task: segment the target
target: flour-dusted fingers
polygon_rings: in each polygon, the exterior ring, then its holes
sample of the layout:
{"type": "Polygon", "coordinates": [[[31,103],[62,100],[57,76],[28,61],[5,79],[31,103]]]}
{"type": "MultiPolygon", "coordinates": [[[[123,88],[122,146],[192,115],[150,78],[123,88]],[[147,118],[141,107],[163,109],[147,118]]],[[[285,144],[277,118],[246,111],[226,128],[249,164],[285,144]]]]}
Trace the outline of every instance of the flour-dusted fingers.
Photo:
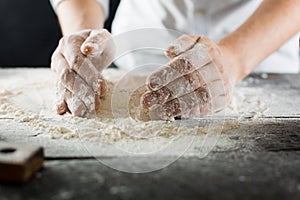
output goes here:
{"type": "Polygon", "coordinates": [[[89,58],[94,64],[96,68],[100,71],[102,71],[111,64],[114,58],[116,49],[113,39],[111,35],[107,30],[103,29],[99,29],[97,30],[93,30],[90,35],[81,46],[81,52],[89,58]]]}
{"type": "Polygon", "coordinates": [[[96,94],[97,95],[101,97],[104,97],[106,93],[107,89],[107,82],[102,75],[96,80],[98,81],[94,82],[98,85],[95,86],[95,85],[92,87],[96,94]]]}
{"type": "Polygon", "coordinates": [[[102,89],[106,87],[106,84],[101,74],[102,74],[103,69],[107,67],[112,61],[114,54],[115,49],[109,45],[112,40],[110,34],[106,30],[103,29],[99,30],[89,30],[70,35],[63,38],[60,45],[61,47],[60,49],[68,64],[70,68],[74,71],[90,86],[91,86],[94,92],[103,97],[105,90],[102,89]]]}
{"type": "Polygon", "coordinates": [[[200,37],[188,36],[184,35],[175,41],[173,47],[172,46],[167,50],[167,54],[171,54],[173,59],[167,65],[162,67],[156,71],[151,74],[147,79],[146,85],[149,90],[157,90],[183,75],[185,75],[210,63],[213,65],[217,66],[219,73],[223,73],[223,68],[220,61],[221,54],[220,50],[216,44],[208,38],[204,37],[200,37]],[[178,51],[175,49],[181,49],[178,51]]]}
{"type": "Polygon", "coordinates": [[[52,56],[51,65],[52,70],[56,73],[57,80],[62,88],[63,89],[57,90],[59,95],[64,97],[68,94],[68,102],[65,97],[62,101],[62,97],[57,97],[58,100],[57,113],[62,114],[68,111],[77,116],[83,116],[83,109],[78,108],[85,108],[84,115],[93,116],[99,107],[100,107],[101,99],[105,94],[107,85],[105,80],[102,75],[102,71],[107,65],[109,59],[112,60],[112,55],[107,55],[115,51],[115,49],[111,50],[106,49],[110,49],[107,40],[110,40],[111,36],[106,30],[85,30],[74,34],[65,36],[61,39],[57,48],[52,56]],[[75,104],[76,102],[81,104],[77,106],[75,104]],[[74,104],[71,107],[68,103],[74,104]],[[80,109],[82,113],[79,112],[80,109]]]}
{"type": "Polygon", "coordinates": [[[209,102],[211,98],[205,88],[199,88],[193,92],[180,97],[167,102],[165,104],[156,106],[154,107],[153,108],[151,112],[155,112],[158,117],[164,120],[171,120],[175,117],[182,116],[186,116],[193,112],[196,108],[200,112],[200,107],[209,102]]]}
{"type": "Polygon", "coordinates": [[[197,112],[199,113],[192,113],[193,118],[194,117],[198,117],[206,115],[213,115],[225,109],[227,105],[227,97],[223,95],[222,95],[212,98],[209,103],[204,104],[200,107],[200,111],[197,112]]]}
{"type": "Polygon", "coordinates": [[[157,91],[149,91],[145,93],[142,97],[142,104],[144,108],[151,109],[156,109],[162,119],[166,119],[168,120],[174,117],[180,116],[184,118],[195,117],[204,116],[202,115],[212,114],[224,109],[229,103],[230,99],[228,87],[221,79],[217,79],[207,83],[203,83],[197,81],[203,79],[203,76],[200,74],[201,70],[197,70],[192,73],[188,77],[179,79],[178,82],[175,81],[168,85],[169,87],[165,87],[157,91]],[[180,88],[175,86],[185,85],[184,84],[188,84],[190,85],[183,87],[187,90],[178,89],[180,88]],[[181,95],[177,97],[173,94],[181,95]],[[191,80],[196,81],[193,84],[191,80]],[[185,79],[187,82],[183,83],[185,79]],[[171,90],[170,87],[173,87],[171,90]]]}
{"type": "Polygon", "coordinates": [[[200,110],[198,114],[194,112],[194,116],[201,116],[210,114],[211,115],[225,109],[228,104],[229,106],[229,102],[231,98],[229,92],[228,88],[227,83],[220,79],[211,82],[207,85],[205,87],[207,92],[208,92],[210,99],[204,104],[200,107],[200,110]]]}
{"type": "Polygon", "coordinates": [[[151,90],[147,92],[142,96],[141,100],[141,104],[144,108],[148,109],[157,104],[161,104],[165,103],[165,102],[192,92],[197,89],[205,85],[209,85],[213,82],[221,80],[221,78],[217,68],[213,63],[209,63],[202,67],[196,68],[195,70],[188,74],[181,76],[168,84],[157,90],[151,91],[151,90]]]}
{"type": "Polygon", "coordinates": [[[66,90],[65,97],[65,101],[68,107],[68,109],[72,114],[73,116],[84,117],[88,113],[88,109],[80,98],[68,90],[66,90]]]}
{"type": "Polygon", "coordinates": [[[51,70],[57,75],[61,74],[66,68],[67,68],[71,69],[70,68],[63,55],[60,50],[60,48],[57,48],[53,53],[51,59],[51,70]]]}
{"type": "Polygon", "coordinates": [[[96,85],[95,80],[101,76],[101,72],[98,71],[92,62],[83,55],[80,49],[82,44],[85,40],[86,39],[79,35],[73,35],[69,36],[65,36],[62,40],[63,40],[61,47],[61,51],[70,68],[78,74],[84,80],[90,85],[96,85]]]}
{"type": "Polygon", "coordinates": [[[187,35],[182,35],[182,36],[176,39],[168,48],[165,53],[170,58],[174,58],[191,49],[196,45],[199,39],[200,41],[200,37],[193,36],[187,35]]]}
{"type": "Polygon", "coordinates": [[[213,81],[209,83],[206,85],[205,86],[205,87],[211,96],[213,97],[221,95],[226,95],[226,90],[223,80],[218,79],[218,80],[213,81]]]}
{"type": "Polygon", "coordinates": [[[184,58],[179,57],[174,59],[165,66],[162,67],[157,70],[148,76],[146,83],[148,89],[154,91],[159,89],[178,78],[184,75],[188,74],[196,69],[196,67],[188,60],[184,58]]]}
{"type": "Polygon", "coordinates": [[[175,98],[177,98],[186,94],[190,93],[206,84],[203,80],[203,77],[200,69],[199,69],[189,73],[191,74],[184,75],[171,82],[167,85],[155,91],[149,91],[144,94],[141,99],[141,103],[144,108],[148,109],[155,105],[164,103],[175,98]]]}
{"type": "Polygon", "coordinates": [[[86,115],[87,111],[87,109],[83,102],[76,96],[73,95],[69,90],[65,88],[61,81],[57,82],[57,105],[56,106],[57,112],[60,116],[61,115],[65,114],[66,112],[70,112],[72,115],[82,117],[86,115]]]}
{"type": "Polygon", "coordinates": [[[68,110],[67,104],[65,101],[65,94],[67,89],[66,89],[64,85],[59,78],[65,70],[65,69],[69,69],[69,67],[63,56],[60,52],[59,49],[56,49],[52,56],[51,61],[51,68],[56,74],[57,79],[56,84],[56,110],[59,115],[62,115],[69,111],[68,110]]]}
{"type": "Polygon", "coordinates": [[[174,42],[166,51],[166,55],[170,57],[171,58],[175,58],[180,57],[190,61],[195,66],[199,67],[203,66],[212,61],[215,52],[214,51],[217,47],[217,45],[212,41],[206,37],[202,36],[201,37],[197,36],[192,36],[184,35],[175,40],[174,42]]]}
{"type": "Polygon", "coordinates": [[[92,66],[97,70],[94,73],[89,75],[89,77],[85,79],[89,85],[91,85],[94,91],[100,96],[104,96],[106,91],[106,85],[107,85],[105,80],[101,74],[103,70],[111,64],[115,55],[115,45],[112,38],[111,34],[107,30],[103,29],[99,29],[97,30],[93,30],[89,36],[81,46],[81,51],[87,58],[83,65],[87,65],[87,67],[92,66]]]}
{"type": "Polygon", "coordinates": [[[66,94],[67,90],[64,86],[60,81],[57,81],[56,86],[56,99],[57,97],[56,102],[57,100],[56,104],[56,108],[57,114],[62,115],[66,113],[67,111],[68,113],[68,107],[66,102],[65,99],[66,94]]]}
{"type": "Polygon", "coordinates": [[[87,100],[81,97],[83,96],[79,96],[75,93],[73,93],[67,89],[60,83],[58,88],[60,88],[64,91],[59,94],[62,94],[64,99],[62,100],[60,104],[57,104],[57,113],[61,115],[67,112],[69,112],[74,116],[83,117],[87,117],[94,116],[100,104],[100,97],[96,95],[92,97],[94,99],[92,105],[85,102],[81,99],[87,100]]]}
{"type": "Polygon", "coordinates": [[[222,79],[222,74],[220,73],[218,68],[219,68],[215,63],[211,62],[209,62],[209,63],[197,69],[201,75],[201,76],[203,80],[206,84],[210,83],[210,82],[222,79]]]}
{"type": "Polygon", "coordinates": [[[159,105],[165,103],[170,97],[172,93],[167,87],[164,87],[156,91],[146,91],[141,97],[140,103],[143,108],[148,109],[149,109],[155,105],[159,105]]]}
{"type": "Polygon", "coordinates": [[[94,63],[84,55],[81,51],[81,47],[85,40],[87,39],[91,32],[91,30],[87,30],[87,31],[80,32],[72,35],[66,36],[65,37],[61,39],[59,46],[62,54],[67,62],[69,67],[79,75],[86,83],[92,87],[95,92],[99,92],[99,84],[98,80],[100,80],[101,75],[101,71],[97,70],[97,69],[94,63]]]}
{"type": "Polygon", "coordinates": [[[87,97],[79,96],[75,93],[73,93],[64,87],[64,85],[60,82],[57,84],[59,85],[57,90],[61,90],[60,91],[57,106],[57,112],[60,116],[61,115],[65,114],[66,112],[70,112],[72,115],[80,117],[90,117],[95,115],[95,114],[99,109],[101,103],[100,100],[100,96],[93,94],[87,97]]]}
{"type": "Polygon", "coordinates": [[[147,79],[146,83],[149,90],[157,90],[178,78],[184,75],[191,73],[191,72],[204,66],[211,62],[212,62],[211,58],[204,48],[200,45],[198,43],[186,52],[183,53],[171,61],[165,66],[162,67],[156,71],[151,74],[147,79]]]}
{"type": "Polygon", "coordinates": [[[59,80],[64,87],[73,93],[79,94],[77,95],[79,96],[85,96],[93,94],[92,88],[73,70],[72,70],[64,57],[61,53],[56,53],[54,54],[53,55],[53,60],[51,64],[52,67],[56,73],[59,80]]]}
{"type": "Polygon", "coordinates": [[[86,30],[75,34],[65,36],[60,40],[58,48],[59,50],[63,55],[67,61],[69,65],[72,69],[76,71],[80,69],[82,61],[83,61],[84,57],[84,56],[81,52],[81,46],[91,33],[91,30],[86,30]]]}
{"type": "Polygon", "coordinates": [[[58,103],[56,108],[57,114],[62,115],[68,112],[69,111],[68,108],[67,103],[64,101],[60,101],[62,102],[58,103]]]}
{"type": "Polygon", "coordinates": [[[72,94],[82,100],[82,101],[85,105],[90,113],[95,111],[95,102],[96,94],[89,85],[87,85],[85,81],[72,70],[66,70],[62,77],[61,76],[61,81],[64,83],[66,83],[65,87],[70,91],[72,92],[72,94]]]}
{"type": "Polygon", "coordinates": [[[111,38],[111,36],[109,32],[107,30],[103,29],[98,29],[100,30],[92,30],[90,34],[82,44],[80,49],[83,54],[87,56],[100,56],[100,55],[105,49],[105,47],[103,45],[107,39],[111,38]]]}
{"type": "MultiPolygon", "coordinates": [[[[57,90],[58,96],[64,94],[66,90],[70,91],[73,95],[80,99],[84,103],[86,107],[89,112],[95,112],[96,102],[96,94],[93,90],[91,86],[90,86],[73,70],[69,67],[69,65],[61,53],[57,53],[56,51],[53,55],[53,60],[51,64],[57,76],[59,84],[57,85],[59,86],[57,90]]],[[[104,94],[105,89],[106,85],[104,80],[101,75],[99,82],[100,88],[99,86],[100,91],[98,92],[104,94]]],[[[65,103],[61,102],[61,106],[65,105],[63,104],[65,103]]],[[[62,106],[60,110],[64,110],[62,106]]],[[[63,98],[58,98],[61,99],[63,98]]]]}

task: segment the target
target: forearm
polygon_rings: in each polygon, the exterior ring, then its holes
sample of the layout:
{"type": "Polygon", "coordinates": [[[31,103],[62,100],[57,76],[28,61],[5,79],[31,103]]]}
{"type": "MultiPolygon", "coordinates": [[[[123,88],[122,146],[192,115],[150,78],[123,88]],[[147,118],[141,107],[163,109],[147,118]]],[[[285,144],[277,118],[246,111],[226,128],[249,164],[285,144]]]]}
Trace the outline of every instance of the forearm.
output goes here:
{"type": "Polygon", "coordinates": [[[64,35],[68,35],[81,30],[86,29],[96,29],[103,28],[104,20],[105,16],[103,7],[95,0],[66,0],[59,4],[56,10],[59,20],[63,34],[64,35]]]}
{"type": "Polygon", "coordinates": [[[236,69],[239,74],[238,81],[246,76],[265,58],[277,49],[300,30],[300,0],[264,0],[262,4],[252,16],[237,30],[220,41],[219,44],[222,46],[234,56],[236,69]]]}

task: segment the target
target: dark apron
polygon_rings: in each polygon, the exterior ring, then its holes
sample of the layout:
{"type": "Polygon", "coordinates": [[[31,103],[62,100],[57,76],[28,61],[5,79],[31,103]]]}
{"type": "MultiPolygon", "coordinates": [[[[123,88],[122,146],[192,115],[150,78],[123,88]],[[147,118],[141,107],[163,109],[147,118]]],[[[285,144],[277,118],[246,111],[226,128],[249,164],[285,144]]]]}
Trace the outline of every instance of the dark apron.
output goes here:
{"type": "Polygon", "coordinates": [[[50,66],[50,58],[61,36],[60,30],[57,19],[52,9],[48,0],[0,0],[0,66],[3,67],[9,66],[13,67],[36,66],[50,66]]]}

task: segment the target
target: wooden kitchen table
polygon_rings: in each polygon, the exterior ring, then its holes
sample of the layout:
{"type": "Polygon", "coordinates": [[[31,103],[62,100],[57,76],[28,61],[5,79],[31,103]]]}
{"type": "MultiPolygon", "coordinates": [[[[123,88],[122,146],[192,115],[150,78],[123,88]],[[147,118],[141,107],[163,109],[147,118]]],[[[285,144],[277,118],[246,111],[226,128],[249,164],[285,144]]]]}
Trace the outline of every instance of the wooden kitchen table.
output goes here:
{"type": "MultiPolygon", "coordinates": [[[[80,145],[80,141],[72,140],[64,138],[54,139],[44,134],[33,134],[32,127],[20,125],[20,122],[13,117],[6,117],[0,114],[0,141],[20,145],[43,146],[45,150],[45,157],[46,161],[42,170],[36,173],[30,181],[23,184],[0,183],[0,199],[34,199],[154,199],[300,199],[300,75],[270,75],[266,78],[259,75],[253,75],[245,80],[238,86],[237,90],[245,90],[254,95],[262,102],[267,104],[268,110],[254,118],[248,119],[246,115],[237,126],[223,131],[218,137],[218,142],[206,157],[200,158],[194,154],[184,155],[164,168],[150,173],[128,173],[120,172],[103,164],[99,160],[120,166],[125,165],[139,167],[139,164],[152,166],[157,160],[169,159],[167,154],[153,158],[145,156],[136,157],[120,156],[108,153],[104,153],[96,159],[80,145]]],[[[0,69],[0,92],[3,84],[23,76],[25,83],[30,80],[30,76],[36,76],[47,69],[0,69]]],[[[197,151],[196,145],[193,150],[197,151]]],[[[51,118],[45,120],[52,121],[51,118]]]]}

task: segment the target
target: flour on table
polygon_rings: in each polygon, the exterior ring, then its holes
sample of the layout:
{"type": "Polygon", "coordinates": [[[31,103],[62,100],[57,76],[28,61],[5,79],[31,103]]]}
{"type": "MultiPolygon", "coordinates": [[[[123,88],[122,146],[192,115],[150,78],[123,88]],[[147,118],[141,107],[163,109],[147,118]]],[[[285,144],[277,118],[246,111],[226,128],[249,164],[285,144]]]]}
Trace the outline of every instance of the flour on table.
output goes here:
{"type": "MultiPolygon", "coordinates": [[[[210,131],[215,131],[224,125],[222,120],[220,125],[214,125],[208,124],[191,126],[190,122],[185,124],[177,122],[151,121],[146,110],[141,109],[139,105],[140,96],[145,90],[145,77],[141,76],[127,78],[126,73],[117,70],[109,69],[104,72],[104,76],[110,81],[108,89],[108,93],[103,100],[100,111],[95,119],[89,119],[74,117],[69,114],[62,116],[56,115],[55,106],[55,82],[51,74],[49,69],[3,69],[0,75],[0,118],[11,118],[21,125],[30,126],[36,134],[46,138],[50,134],[51,138],[78,139],[95,143],[110,143],[121,141],[149,140],[157,144],[162,141],[167,142],[164,138],[175,140],[180,135],[189,135],[206,134],[210,131]]],[[[238,124],[239,117],[246,118],[251,118],[258,113],[263,113],[266,109],[264,104],[257,99],[251,99],[251,95],[247,98],[248,90],[243,93],[236,94],[234,98],[235,102],[229,112],[228,116],[234,116],[236,120],[232,123],[225,123],[225,129],[235,128],[238,124]]],[[[156,144],[153,149],[157,148],[156,144]]]]}

